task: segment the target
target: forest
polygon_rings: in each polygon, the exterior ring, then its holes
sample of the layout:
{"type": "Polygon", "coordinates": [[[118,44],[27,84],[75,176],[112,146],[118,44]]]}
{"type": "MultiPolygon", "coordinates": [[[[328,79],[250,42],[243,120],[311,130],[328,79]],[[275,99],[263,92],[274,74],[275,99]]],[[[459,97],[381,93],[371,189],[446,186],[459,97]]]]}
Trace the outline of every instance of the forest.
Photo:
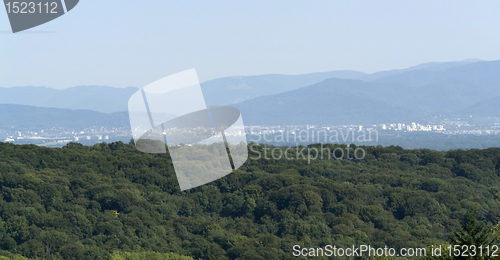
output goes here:
{"type": "MultiPolygon", "coordinates": [[[[114,260],[157,259],[185,260],[194,259],[218,260],[307,259],[293,256],[293,246],[316,247],[331,245],[342,247],[365,244],[375,247],[424,247],[458,243],[467,223],[477,221],[488,234],[500,220],[500,148],[439,151],[424,149],[407,150],[397,146],[362,146],[367,155],[361,160],[260,159],[247,161],[243,166],[217,181],[185,191],[180,190],[169,154],[148,154],[138,151],[132,143],[114,142],[85,146],[72,142],[61,148],[50,148],[28,145],[0,144],[0,259],[110,259],[114,260]]],[[[346,145],[322,144],[332,150],[346,145]]],[[[264,145],[253,144],[253,150],[262,152],[264,145]]],[[[251,150],[249,157],[256,157],[251,150]]],[[[321,147],[317,144],[308,147],[321,147]]]]}

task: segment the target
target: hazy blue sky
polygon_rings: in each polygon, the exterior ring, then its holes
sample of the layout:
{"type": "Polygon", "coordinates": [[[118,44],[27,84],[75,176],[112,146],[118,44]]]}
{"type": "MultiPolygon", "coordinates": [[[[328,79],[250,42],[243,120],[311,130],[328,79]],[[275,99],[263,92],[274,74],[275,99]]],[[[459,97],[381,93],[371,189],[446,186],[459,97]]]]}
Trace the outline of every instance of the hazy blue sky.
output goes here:
{"type": "Polygon", "coordinates": [[[31,85],[64,88],[80,85],[105,85],[117,87],[135,86],[140,87],[168,75],[195,67],[201,81],[227,76],[267,74],[271,73],[292,74],[348,69],[368,72],[407,67],[430,61],[449,61],[477,58],[488,60],[500,59],[500,1],[304,1],[242,1],[178,1],[154,0],[146,1],[80,0],[79,5],[62,17],[23,33],[11,34],[6,12],[0,9],[0,87],[31,85]]]}

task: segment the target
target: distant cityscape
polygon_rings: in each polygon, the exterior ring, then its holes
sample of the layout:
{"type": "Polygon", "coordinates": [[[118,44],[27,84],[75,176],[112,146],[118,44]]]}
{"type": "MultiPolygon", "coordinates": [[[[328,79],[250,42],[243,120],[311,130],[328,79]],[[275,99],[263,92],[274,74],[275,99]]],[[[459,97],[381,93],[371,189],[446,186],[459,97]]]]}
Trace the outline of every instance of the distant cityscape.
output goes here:
{"type": "MultiPolygon", "coordinates": [[[[360,141],[360,134],[369,136],[361,141],[378,141],[379,135],[404,134],[410,134],[416,132],[429,132],[446,135],[495,135],[500,134],[500,123],[494,123],[478,125],[457,119],[444,121],[440,124],[405,122],[373,124],[369,125],[335,125],[327,126],[305,125],[271,126],[247,126],[243,129],[234,129],[230,132],[226,132],[227,138],[242,136],[246,133],[248,141],[297,143],[334,142],[347,143],[351,141],[360,141]],[[338,138],[332,138],[332,134],[338,138]],[[351,134],[350,138],[345,136],[351,134]]],[[[70,142],[76,142],[88,145],[104,142],[112,142],[119,141],[128,142],[132,139],[130,129],[126,127],[107,128],[103,127],[94,127],[85,129],[76,130],[57,128],[34,130],[0,130],[0,141],[18,144],[34,144],[44,146],[60,147],[70,142]]]]}
{"type": "Polygon", "coordinates": [[[361,131],[380,131],[381,133],[400,132],[433,132],[442,134],[453,135],[471,134],[474,135],[492,135],[500,133],[500,123],[496,123],[489,125],[477,125],[471,124],[465,121],[449,121],[445,124],[422,124],[413,122],[409,123],[388,123],[365,125],[347,125],[317,126],[312,125],[304,126],[298,126],[294,125],[286,126],[253,126],[247,127],[247,133],[253,135],[274,134],[287,131],[293,134],[297,134],[301,131],[311,129],[317,131],[361,131]]]}
{"type": "Polygon", "coordinates": [[[49,129],[44,129],[39,131],[31,130],[20,131],[15,130],[9,131],[0,131],[0,138],[4,136],[4,142],[10,142],[18,144],[34,144],[44,146],[62,146],[70,142],[77,142],[88,145],[103,142],[126,141],[128,142],[131,138],[129,128],[108,128],[102,127],[100,128],[92,128],[80,130],[69,130],[53,128],[49,129]]]}

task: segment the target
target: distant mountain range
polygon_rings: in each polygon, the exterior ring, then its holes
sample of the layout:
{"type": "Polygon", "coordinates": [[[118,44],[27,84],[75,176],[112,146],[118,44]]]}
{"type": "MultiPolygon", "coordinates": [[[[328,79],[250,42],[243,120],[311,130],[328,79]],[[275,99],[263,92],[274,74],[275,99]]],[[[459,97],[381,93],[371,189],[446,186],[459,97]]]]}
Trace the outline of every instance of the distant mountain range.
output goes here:
{"type": "Polygon", "coordinates": [[[0,130],[14,130],[18,131],[35,130],[39,131],[43,129],[56,129],[60,128],[68,130],[81,130],[94,127],[96,128],[105,127],[109,128],[118,127],[129,127],[129,120],[127,112],[118,112],[109,114],[88,110],[78,110],[51,108],[45,108],[30,106],[20,105],[0,104],[0,130]]]}
{"type": "MultiPolygon", "coordinates": [[[[438,71],[477,62],[480,60],[466,60],[458,62],[428,63],[404,69],[384,71],[368,74],[355,71],[345,70],[296,75],[285,75],[273,74],[253,76],[226,77],[208,81],[201,84],[206,100],[208,105],[230,105],[261,96],[279,94],[315,84],[330,78],[347,79],[355,79],[367,81],[372,81],[413,71],[438,71]]],[[[107,113],[126,111],[129,97],[138,90],[134,87],[124,88],[115,88],[104,86],[79,86],[66,89],[54,89],[43,87],[25,87],[0,88],[0,104],[11,104],[70,109],[84,109],[107,113]]]]}
{"type": "MultiPolygon", "coordinates": [[[[304,124],[359,124],[424,120],[430,116],[440,114],[456,116],[500,116],[500,83],[500,61],[465,60],[460,62],[428,63],[406,69],[385,71],[369,74],[353,71],[337,71],[299,75],[273,75],[230,77],[211,80],[201,84],[208,105],[230,105],[239,108],[247,125],[304,124]]],[[[81,86],[62,90],[58,90],[41,87],[26,87],[0,88],[0,121],[0,126],[27,126],[35,123],[40,126],[69,125],[75,126],[94,125],[123,126],[128,128],[128,118],[126,114],[128,98],[138,90],[132,87],[123,89],[118,88],[91,86],[81,86]],[[26,109],[18,105],[30,105],[26,109]]]]}
{"type": "Polygon", "coordinates": [[[244,113],[245,123],[262,125],[273,124],[358,124],[405,121],[413,121],[424,120],[432,115],[443,114],[460,117],[472,115],[484,117],[493,116],[500,116],[500,99],[496,98],[500,91],[500,61],[485,62],[481,61],[435,70],[412,70],[370,81],[331,79],[303,88],[275,95],[265,96],[242,102],[234,105],[244,113]]]}
{"type": "Polygon", "coordinates": [[[212,80],[201,84],[208,105],[230,105],[238,103],[261,96],[272,95],[294,90],[315,84],[331,78],[370,81],[385,79],[391,76],[417,71],[439,72],[444,70],[478,62],[477,58],[456,62],[445,62],[441,63],[435,62],[423,64],[405,69],[384,71],[368,74],[360,72],[347,70],[297,75],[278,75],[274,74],[268,75],[241,77],[231,77],[212,80]]]}
{"type": "Polygon", "coordinates": [[[138,89],[133,87],[125,88],[116,88],[101,86],[81,86],[64,89],[54,89],[43,87],[27,87],[0,88],[0,104],[8,104],[25,105],[50,108],[77,109],[81,109],[92,110],[105,113],[122,112],[127,110],[128,104],[128,100],[138,89]]]}
{"type": "Polygon", "coordinates": [[[361,72],[351,71],[334,71],[327,72],[297,75],[281,75],[275,74],[255,76],[230,77],[211,80],[201,84],[202,89],[207,103],[207,105],[231,105],[261,96],[277,94],[305,87],[331,78],[348,79],[358,79],[366,76],[367,74],[361,72]]]}
{"type": "Polygon", "coordinates": [[[371,74],[366,74],[358,79],[369,81],[377,80],[383,78],[400,74],[413,71],[441,71],[452,68],[470,64],[483,61],[479,59],[466,59],[468,60],[449,62],[431,62],[422,64],[404,69],[399,69],[376,72],[371,74]]]}
{"type": "Polygon", "coordinates": [[[285,125],[298,124],[302,125],[309,124],[328,125],[373,123],[401,121],[408,118],[415,118],[418,114],[416,109],[409,107],[405,107],[403,102],[398,102],[397,98],[399,93],[403,92],[401,86],[392,84],[381,84],[357,80],[337,79],[329,79],[319,83],[300,89],[279,94],[260,97],[234,105],[242,112],[244,123],[252,125],[285,125]]]}

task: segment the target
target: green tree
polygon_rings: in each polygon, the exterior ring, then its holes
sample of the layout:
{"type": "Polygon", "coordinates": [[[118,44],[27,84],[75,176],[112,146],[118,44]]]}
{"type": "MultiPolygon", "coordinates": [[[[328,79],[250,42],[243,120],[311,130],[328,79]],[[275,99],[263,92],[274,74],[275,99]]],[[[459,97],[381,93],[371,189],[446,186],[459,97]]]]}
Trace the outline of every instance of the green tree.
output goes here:
{"type": "MultiPolygon", "coordinates": [[[[476,248],[490,246],[494,245],[496,239],[493,235],[490,229],[482,222],[478,222],[476,218],[477,212],[475,211],[468,211],[467,221],[461,224],[461,229],[453,233],[454,236],[450,239],[452,244],[452,246],[457,245],[464,246],[462,245],[470,246],[474,245],[476,248]]],[[[492,257],[486,256],[470,256],[470,253],[469,256],[454,256],[453,259],[492,259],[492,257]]]]}

